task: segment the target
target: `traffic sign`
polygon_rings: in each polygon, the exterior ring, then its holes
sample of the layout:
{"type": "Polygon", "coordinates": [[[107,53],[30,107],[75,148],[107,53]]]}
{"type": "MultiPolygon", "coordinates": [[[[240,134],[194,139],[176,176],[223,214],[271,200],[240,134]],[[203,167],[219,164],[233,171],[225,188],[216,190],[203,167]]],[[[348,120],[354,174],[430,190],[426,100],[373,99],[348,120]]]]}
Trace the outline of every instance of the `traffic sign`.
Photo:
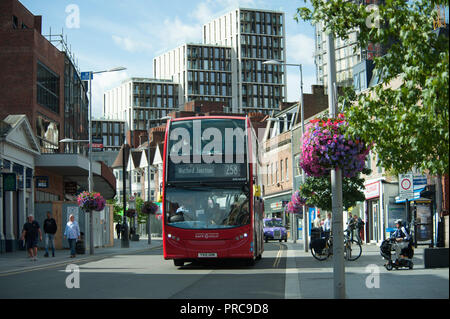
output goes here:
{"type": "Polygon", "coordinates": [[[93,73],[91,72],[81,72],[81,80],[84,81],[92,80],[93,78],[93,73]]]}
{"type": "Polygon", "coordinates": [[[402,199],[413,199],[414,197],[414,191],[413,174],[399,174],[399,198],[402,199]]]}

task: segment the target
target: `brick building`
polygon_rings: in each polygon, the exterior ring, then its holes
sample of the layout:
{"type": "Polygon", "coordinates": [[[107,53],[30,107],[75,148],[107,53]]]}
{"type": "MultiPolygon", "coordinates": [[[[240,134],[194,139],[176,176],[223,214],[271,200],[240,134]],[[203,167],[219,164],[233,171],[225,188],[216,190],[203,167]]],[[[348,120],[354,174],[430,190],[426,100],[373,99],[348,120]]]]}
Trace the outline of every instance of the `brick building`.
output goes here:
{"type": "MultiPolygon", "coordinates": [[[[283,218],[285,224],[288,220],[288,216],[284,213],[284,207],[291,198],[294,189],[297,190],[301,182],[301,173],[298,165],[300,153],[301,137],[301,116],[299,113],[299,102],[292,103],[282,103],[280,106],[280,111],[267,120],[267,126],[263,142],[264,159],[263,170],[266,174],[263,178],[263,193],[265,204],[265,212],[267,216],[279,217],[283,218]]],[[[312,93],[307,93],[303,95],[304,106],[305,128],[308,119],[328,109],[328,98],[325,94],[323,86],[312,85],[312,93]]]]}
{"type": "MultiPolygon", "coordinates": [[[[0,67],[2,71],[0,79],[0,121],[11,115],[25,115],[30,126],[32,134],[36,137],[40,155],[36,156],[32,170],[32,180],[36,187],[34,194],[33,203],[37,203],[73,200],[77,192],[88,189],[88,176],[89,164],[86,143],[59,143],[61,139],[88,140],[88,106],[87,89],[83,82],[73,57],[61,34],[48,39],[41,33],[42,17],[34,15],[17,0],[1,0],[0,5],[0,67]],[[48,181],[45,183],[36,183],[37,179],[48,181]]],[[[100,192],[107,200],[115,195],[115,178],[110,169],[101,162],[94,162],[92,166],[94,185],[94,191],[100,192]]],[[[8,210],[13,214],[22,214],[22,210],[27,209],[26,214],[35,214],[39,210],[12,205],[8,210]]],[[[18,180],[25,176],[18,172],[18,180]]],[[[11,247],[12,251],[17,248],[14,243],[11,247]]],[[[19,163],[11,163],[12,167],[19,163]]]]}

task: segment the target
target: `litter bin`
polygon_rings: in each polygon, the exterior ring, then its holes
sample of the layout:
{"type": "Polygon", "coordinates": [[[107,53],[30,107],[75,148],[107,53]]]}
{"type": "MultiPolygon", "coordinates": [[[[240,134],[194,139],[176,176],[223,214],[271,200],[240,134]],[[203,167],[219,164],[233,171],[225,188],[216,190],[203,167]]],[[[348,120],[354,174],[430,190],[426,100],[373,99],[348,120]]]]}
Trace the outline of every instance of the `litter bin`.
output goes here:
{"type": "Polygon", "coordinates": [[[77,254],[85,254],[85,250],[84,233],[82,232],[80,232],[80,240],[76,242],[76,246],[75,249],[77,254]]]}
{"type": "Polygon", "coordinates": [[[319,227],[313,227],[315,228],[311,228],[311,241],[315,240],[316,239],[320,239],[322,236],[322,229],[319,227]]]}

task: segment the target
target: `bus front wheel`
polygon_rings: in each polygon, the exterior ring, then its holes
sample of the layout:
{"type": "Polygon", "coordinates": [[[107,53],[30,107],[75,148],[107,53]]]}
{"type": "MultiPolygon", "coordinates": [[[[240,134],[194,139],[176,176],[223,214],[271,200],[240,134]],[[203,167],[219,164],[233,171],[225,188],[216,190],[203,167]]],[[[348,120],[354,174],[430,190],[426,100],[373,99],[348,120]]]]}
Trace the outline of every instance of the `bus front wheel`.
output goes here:
{"type": "Polygon", "coordinates": [[[184,261],[180,259],[174,259],[173,261],[175,266],[178,267],[182,267],[184,265],[184,261]]]}

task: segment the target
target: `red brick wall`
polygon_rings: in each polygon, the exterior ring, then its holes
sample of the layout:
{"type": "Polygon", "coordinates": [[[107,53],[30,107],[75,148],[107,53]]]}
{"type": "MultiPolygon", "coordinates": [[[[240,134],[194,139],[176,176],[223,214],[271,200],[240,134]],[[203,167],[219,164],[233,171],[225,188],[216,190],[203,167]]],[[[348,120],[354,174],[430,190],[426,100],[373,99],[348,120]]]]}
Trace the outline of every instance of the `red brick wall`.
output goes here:
{"type": "Polygon", "coordinates": [[[20,29],[14,30],[12,29],[8,31],[0,31],[0,68],[2,72],[0,79],[0,86],[2,90],[0,97],[0,118],[3,118],[10,114],[26,114],[35,133],[36,131],[36,120],[38,112],[50,119],[59,123],[60,129],[60,134],[63,129],[64,93],[64,54],[62,53],[34,29],[28,29],[24,30],[20,29]],[[37,104],[37,91],[36,87],[37,69],[37,64],[38,60],[60,77],[60,88],[59,97],[60,101],[59,110],[59,115],[37,104]]]}

